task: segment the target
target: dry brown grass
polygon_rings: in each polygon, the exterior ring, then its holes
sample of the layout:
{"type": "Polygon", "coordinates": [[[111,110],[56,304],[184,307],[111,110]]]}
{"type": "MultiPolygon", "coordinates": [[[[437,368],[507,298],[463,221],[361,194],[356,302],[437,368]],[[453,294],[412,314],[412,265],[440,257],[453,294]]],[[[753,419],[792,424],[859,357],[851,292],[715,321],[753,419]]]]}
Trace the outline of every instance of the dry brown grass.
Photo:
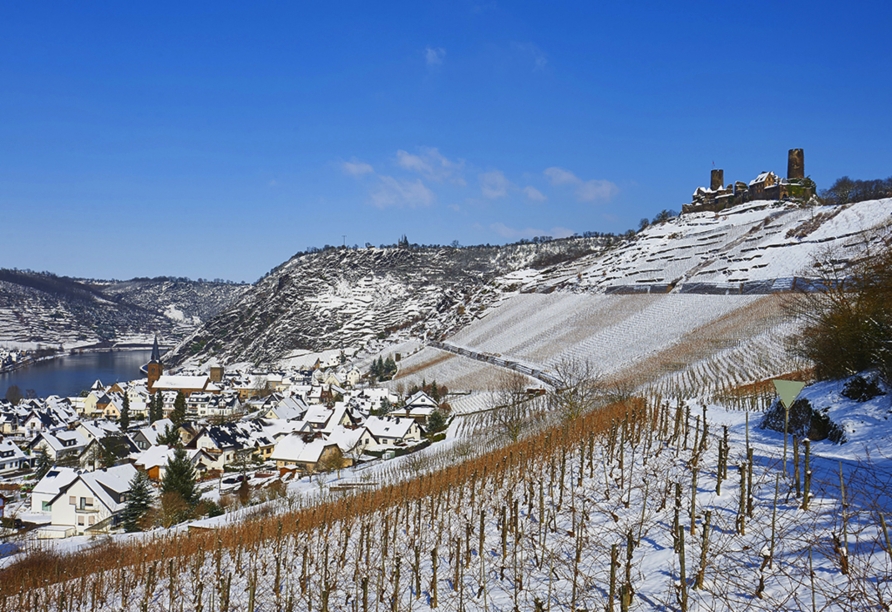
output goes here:
{"type": "Polygon", "coordinates": [[[410,376],[426,369],[445,362],[455,357],[456,355],[444,352],[431,359],[418,363],[404,369],[401,367],[394,379],[397,380],[410,376]]]}
{"type": "Polygon", "coordinates": [[[539,469],[561,448],[572,448],[596,435],[607,433],[616,422],[631,414],[643,416],[641,427],[646,419],[643,400],[633,398],[581,416],[570,423],[555,426],[502,448],[477,456],[457,465],[404,482],[287,513],[259,517],[215,530],[188,531],[184,534],[164,534],[133,543],[106,543],[85,551],[59,555],[38,551],[0,572],[0,598],[27,593],[59,582],[78,581],[84,577],[129,568],[130,581],[136,584],[150,580],[158,565],[177,559],[179,564],[221,550],[240,550],[289,535],[307,533],[320,527],[363,516],[393,506],[399,506],[409,501],[430,498],[478,480],[519,470],[523,473],[539,469]]]}

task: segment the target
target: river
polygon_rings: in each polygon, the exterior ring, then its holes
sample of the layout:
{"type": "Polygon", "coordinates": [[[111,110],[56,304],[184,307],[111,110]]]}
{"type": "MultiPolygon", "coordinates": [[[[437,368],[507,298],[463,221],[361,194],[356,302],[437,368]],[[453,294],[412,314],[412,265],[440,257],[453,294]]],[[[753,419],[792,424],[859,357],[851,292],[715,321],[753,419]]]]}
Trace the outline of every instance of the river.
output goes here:
{"type": "Polygon", "coordinates": [[[23,394],[33,389],[38,397],[45,397],[50,395],[75,396],[91,387],[94,381],[100,379],[104,385],[141,378],[145,378],[139,369],[150,360],[151,350],[135,350],[131,351],[108,351],[65,356],[37,363],[8,373],[0,374],[0,399],[11,385],[17,385],[23,394]]]}

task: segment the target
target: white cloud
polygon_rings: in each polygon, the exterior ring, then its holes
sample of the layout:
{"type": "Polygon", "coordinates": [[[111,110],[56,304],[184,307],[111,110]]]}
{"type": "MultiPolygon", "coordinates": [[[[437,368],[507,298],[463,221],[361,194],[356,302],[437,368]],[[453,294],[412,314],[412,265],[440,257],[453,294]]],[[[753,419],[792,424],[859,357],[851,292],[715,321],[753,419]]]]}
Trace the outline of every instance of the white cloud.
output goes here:
{"type": "Polygon", "coordinates": [[[540,202],[547,200],[547,197],[534,187],[530,186],[523,187],[523,191],[527,198],[533,201],[540,202]]]}
{"type": "Polygon", "coordinates": [[[441,154],[436,147],[420,147],[420,155],[415,155],[403,150],[397,150],[397,163],[400,167],[417,173],[430,180],[441,182],[447,179],[463,187],[466,183],[461,174],[465,162],[461,159],[454,161],[450,160],[441,154]]]}
{"type": "Polygon", "coordinates": [[[425,59],[428,66],[435,66],[442,65],[447,51],[441,47],[434,48],[429,46],[425,48],[425,59]]]}
{"type": "Polygon", "coordinates": [[[608,200],[619,191],[618,187],[612,182],[605,180],[590,180],[580,184],[576,191],[577,197],[580,201],[591,202],[598,200],[608,200]]]}
{"type": "Polygon", "coordinates": [[[548,62],[547,58],[543,51],[536,45],[532,43],[513,43],[512,48],[517,52],[531,59],[533,64],[533,70],[536,71],[544,69],[548,62]]]}
{"type": "Polygon", "coordinates": [[[501,198],[507,196],[508,190],[512,185],[501,171],[493,170],[479,175],[479,179],[482,193],[486,198],[493,199],[501,198]]]}
{"type": "Polygon", "coordinates": [[[396,207],[402,207],[413,208],[430,206],[435,201],[435,194],[423,184],[419,178],[414,181],[396,179],[390,176],[380,175],[380,185],[370,194],[371,203],[379,208],[396,207]]]}
{"type": "Polygon", "coordinates": [[[549,167],[544,172],[545,175],[553,185],[577,184],[582,182],[575,174],[570,171],[555,167],[549,167]]]}
{"type": "Polygon", "coordinates": [[[374,172],[373,167],[368,163],[356,161],[349,162],[343,162],[342,169],[346,174],[353,176],[360,176],[374,172]]]}
{"type": "Polygon", "coordinates": [[[619,189],[616,184],[606,180],[592,180],[584,181],[578,177],[573,172],[557,167],[549,167],[543,172],[551,184],[556,186],[571,185],[575,186],[575,194],[578,200],[584,202],[593,202],[597,200],[608,200],[618,193],[619,189]]]}

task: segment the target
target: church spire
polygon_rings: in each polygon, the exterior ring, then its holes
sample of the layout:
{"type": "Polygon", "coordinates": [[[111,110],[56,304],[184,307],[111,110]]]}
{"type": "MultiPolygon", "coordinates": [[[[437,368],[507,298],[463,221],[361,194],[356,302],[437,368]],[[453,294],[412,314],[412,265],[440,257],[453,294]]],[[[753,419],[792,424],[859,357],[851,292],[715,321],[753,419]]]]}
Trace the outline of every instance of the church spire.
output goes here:
{"type": "Polygon", "coordinates": [[[160,352],[158,342],[157,334],[156,333],[154,340],[151,356],[150,362],[160,363],[160,352]]]}

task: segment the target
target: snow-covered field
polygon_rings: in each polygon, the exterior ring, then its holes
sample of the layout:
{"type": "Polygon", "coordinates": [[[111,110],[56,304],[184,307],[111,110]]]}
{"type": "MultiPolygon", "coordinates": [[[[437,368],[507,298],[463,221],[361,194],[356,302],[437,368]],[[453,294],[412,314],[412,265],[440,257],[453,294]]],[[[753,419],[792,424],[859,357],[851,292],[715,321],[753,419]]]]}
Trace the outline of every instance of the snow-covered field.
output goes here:
{"type": "MultiPolygon", "coordinates": [[[[351,497],[296,514],[258,518],[233,534],[184,536],[145,547],[133,565],[39,589],[29,597],[0,599],[0,610],[108,609],[113,610],[459,610],[608,609],[619,610],[622,593],[630,593],[630,610],[679,610],[686,597],[688,610],[886,610],[892,600],[892,560],[880,519],[892,510],[888,489],[892,482],[890,400],[888,395],[860,404],[841,398],[839,382],[810,386],[803,395],[844,425],[850,441],[840,446],[824,441],[811,444],[809,504],[805,509],[804,459],[800,445],[798,497],[791,450],[784,465],[782,435],[757,428],[758,414],[707,406],[708,431],[704,439],[700,403],[652,405],[622,425],[589,417],[479,457],[471,453],[467,464],[378,493],[351,497]],[[719,455],[727,455],[727,474],[718,490],[719,455]],[[746,461],[748,446],[753,452],[751,480],[746,461]],[[752,509],[748,508],[747,481],[752,490],[752,509]],[[721,449],[727,426],[727,452],[721,449]]],[[[414,466],[416,476],[426,473],[424,462],[414,466]]]]}

